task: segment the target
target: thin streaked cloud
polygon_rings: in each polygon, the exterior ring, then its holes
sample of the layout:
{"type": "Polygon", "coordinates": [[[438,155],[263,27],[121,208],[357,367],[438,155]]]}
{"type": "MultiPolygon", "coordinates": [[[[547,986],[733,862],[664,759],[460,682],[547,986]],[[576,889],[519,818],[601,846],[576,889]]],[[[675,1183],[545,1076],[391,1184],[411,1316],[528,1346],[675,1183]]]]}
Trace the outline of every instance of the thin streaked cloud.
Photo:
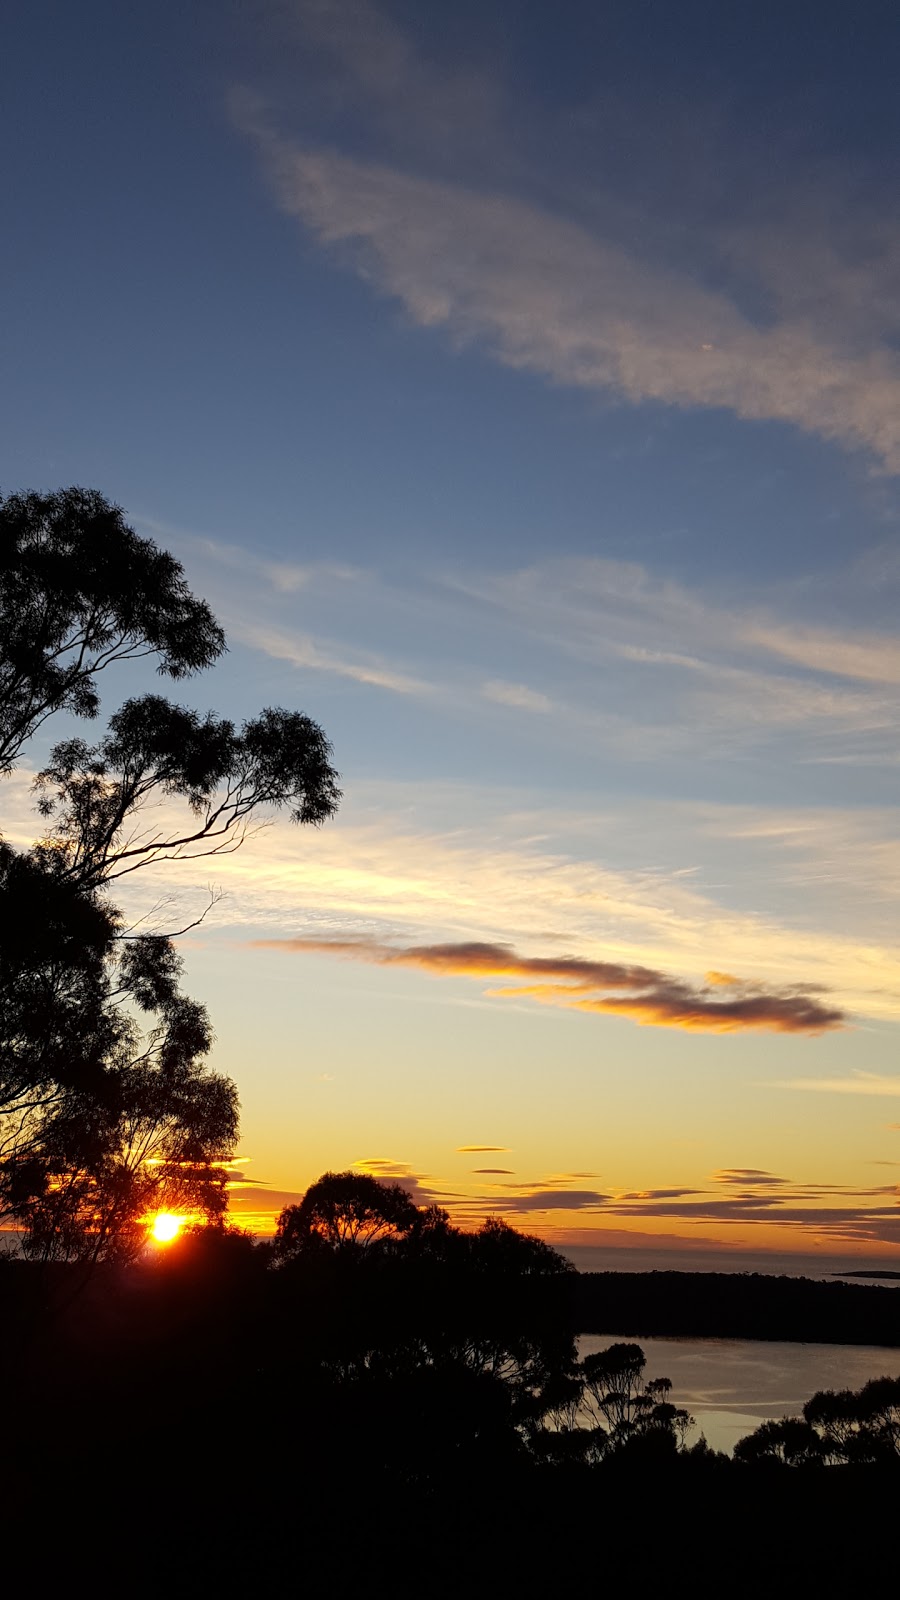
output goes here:
{"type": "Polygon", "coordinates": [[[524,685],[500,680],[491,680],[482,685],[481,692],[484,698],[498,704],[541,714],[551,713],[554,709],[553,704],[549,697],[524,685]]]}
{"type": "Polygon", "coordinates": [[[349,658],[334,647],[320,645],[310,636],[274,627],[238,622],[232,623],[231,634],[241,642],[274,658],[303,670],[333,674],[366,685],[403,695],[423,695],[431,692],[431,684],[397,671],[375,658],[349,658]]]}
{"type": "Polygon", "coordinates": [[[844,1026],[847,1018],[840,1008],[826,1001],[817,985],[771,991],[734,978],[723,984],[697,984],[664,972],[612,962],[570,957],[526,957],[507,947],[476,942],[399,948],[370,941],[296,939],[256,941],[258,947],[309,955],[329,955],[387,967],[406,966],[439,976],[530,981],[499,989],[488,988],[485,992],[493,998],[527,998],[580,1011],[624,1017],[645,1025],[718,1033],[758,1030],[788,1033],[817,1034],[844,1026]]]}
{"type": "Polygon", "coordinates": [[[795,1090],[818,1093],[867,1096],[892,1097],[900,1096],[900,1076],[893,1077],[879,1074],[859,1072],[847,1077],[819,1078],[804,1078],[784,1080],[768,1086],[788,1090],[795,1090]]]}

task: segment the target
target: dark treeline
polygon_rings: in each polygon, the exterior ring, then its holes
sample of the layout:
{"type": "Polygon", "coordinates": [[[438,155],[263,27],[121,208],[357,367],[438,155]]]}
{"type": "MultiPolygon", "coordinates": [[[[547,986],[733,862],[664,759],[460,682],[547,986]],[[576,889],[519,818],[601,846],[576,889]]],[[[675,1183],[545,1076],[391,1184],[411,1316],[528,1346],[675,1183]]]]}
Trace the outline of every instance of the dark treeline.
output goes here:
{"type": "Polygon", "coordinates": [[[22,1528],[51,1516],[55,1533],[101,1518],[80,1559],[134,1560],[135,1540],[152,1540],[153,1568],[174,1560],[184,1582],[240,1577],[283,1585],[324,1575],[338,1595],[351,1583],[411,1579],[442,1594],[455,1585],[520,1584],[627,1581],[639,1594],[671,1577],[674,1559],[693,1584],[727,1579],[732,1594],[836,1582],[879,1573],[882,1556],[874,1510],[900,1483],[900,1381],[848,1395],[812,1397],[805,1418],[760,1427],[731,1460],[689,1440],[686,1417],[663,1379],[647,1384],[640,1346],[624,1343],[578,1362],[573,1327],[581,1281],[549,1247],[495,1221],[473,1235],[366,1178],[329,1174],[284,1216],[275,1243],[262,1245],[240,1233],[209,1226],[131,1264],[0,1261],[0,1339],[6,1376],[1,1490],[22,1528]]]}
{"type": "Polygon", "coordinates": [[[657,1271],[646,1273],[607,1272],[578,1275],[574,1289],[573,1314],[579,1332],[603,1334],[614,1328],[645,1337],[664,1336],[762,1339],[804,1342],[900,1346],[900,1293],[892,1288],[759,1274],[690,1273],[657,1271]]]}

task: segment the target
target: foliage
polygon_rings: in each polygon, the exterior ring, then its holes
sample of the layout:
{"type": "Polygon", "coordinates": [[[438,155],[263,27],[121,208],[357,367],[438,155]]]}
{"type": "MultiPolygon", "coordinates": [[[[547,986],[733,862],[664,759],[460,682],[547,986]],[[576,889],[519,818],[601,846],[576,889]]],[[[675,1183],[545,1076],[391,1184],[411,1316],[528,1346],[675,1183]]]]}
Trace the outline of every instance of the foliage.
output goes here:
{"type": "Polygon", "coordinates": [[[287,809],[295,822],[321,824],[335,812],[340,796],[326,738],[319,727],[304,715],[270,708],[237,731],[232,723],[211,714],[204,717],[152,695],[127,701],[111,719],[107,736],[94,748],[75,738],[55,746],[48,766],[37,777],[38,808],[49,826],[47,837],[36,848],[36,859],[89,889],[156,862],[236,849],[246,836],[246,824],[262,808],[287,809]],[[176,826],[158,825],[139,833],[133,826],[137,812],[158,798],[186,801],[188,818],[176,826]]]}
{"type": "Polygon", "coordinates": [[[512,1274],[523,1277],[556,1277],[574,1272],[571,1263],[551,1246],[536,1236],[520,1232],[499,1217],[488,1217],[475,1235],[468,1235],[473,1264],[477,1271],[487,1274],[512,1274]]]}
{"type": "Polygon", "coordinates": [[[817,1391],[803,1407],[803,1418],[787,1418],[766,1422],[735,1445],[735,1460],[745,1463],[778,1463],[792,1467],[829,1464],[900,1464],[900,1379],[884,1377],[868,1381],[859,1391],[817,1391]]]}
{"type": "MultiPolygon", "coordinates": [[[[160,1208],[187,1213],[221,1225],[226,1209],[227,1166],[238,1134],[236,1087],[205,1064],[213,1037],[207,1013],[181,991],[182,965],[169,936],[130,931],[108,895],[108,884],[143,866],[237,848],[258,816],[285,809],[296,823],[320,824],[335,812],[340,796],[328,741],[310,717],[278,708],[265,710],[238,729],[228,719],[196,713],[152,693],[125,701],[96,745],[72,737],[57,745],[35,784],[47,835],[25,853],[0,840],[0,1211],[23,1228],[25,1253],[47,1260],[127,1258],[143,1245],[147,1218],[160,1208]]],[[[99,709],[97,675],[115,662],[154,655],[159,671],[179,679],[209,665],[224,649],[224,635],[205,603],[192,596],[178,561],[126,526],[121,511],[95,492],[69,488],[53,495],[22,495],[0,501],[0,770],[9,771],[30,737],[55,710],[93,718],[99,709]]]]}
{"type": "Polygon", "coordinates": [[[276,1256],[283,1262],[321,1248],[345,1252],[361,1252],[408,1236],[415,1226],[419,1215],[418,1208],[400,1185],[386,1185],[367,1174],[346,1171],[341,1173],[327,1172],[307,1190],[300,1204],[286,1207],[278,1217],[275,1239],[276,1256]]]}
{"type": "Polygon", "coordinates": [[[8,770],[46,717],[61,709],[91,719],[99,710],[96,674],[114,662],[156,655],[160,672],[181,679],[211,665],[225,648],[224,634],[206,604],[192,596],[178,561],[127,526],[121,510],[95,491],[71,488],[49,494],[27,493],[0,499],[0,771],[8,770]]]}
{"type": "Polygon", "coordinates": [[[693,1421],[689,1413],[670,1404],[671,1381],[666,1378],[645,1380],[645,1354],[638,1344],[616,1342],[604,1350],[587,1355],[564,1378],[556,1377],[543,1391],[542,1435],[537,1446],[546,1459],[595,1461],[621,1450],[681,1448],[693,1421]]]}
{"type": "Polygon", "coordinates": [[[869,1381],[858,1391],[819,1391],[804,1405],[804,1419],[819,1433],[828,1459],[852,1462],[890,1460],[900,1461],[900,1379],[883,1377],[869,1381]]]}

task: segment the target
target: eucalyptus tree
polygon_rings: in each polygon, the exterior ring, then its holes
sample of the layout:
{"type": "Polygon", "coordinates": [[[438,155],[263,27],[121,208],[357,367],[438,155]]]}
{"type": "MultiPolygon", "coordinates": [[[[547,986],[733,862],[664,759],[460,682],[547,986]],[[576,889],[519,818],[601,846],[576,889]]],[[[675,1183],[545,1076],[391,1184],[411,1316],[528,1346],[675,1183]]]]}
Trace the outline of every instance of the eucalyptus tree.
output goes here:
{"type": "MultiPolygon", "coordinates": [[[[164,1205],[220,1220],[225,1211],[227,1170],[238,1132],[236,1086],[206,1064],[213,1032],[205,1009],[181,992],[182,966],[169,933],[129,931],[109,886],[141,868],[237,849],[260,818],[285,810],[296,823],[319,825],[333,815],[341,798],[328,740],[316,722],[300,712],[269,707],[240,726],[211,712],[205,716],[154,693],[127,699],[94,744],[73,735],[56,745],[34,783],[44,837],[24,852],[0,839],[0,1209],[23,1229],[26,1253],[62,1259],[128,1256],[144,1242],[144,1217],[164,1205]]],[[[74,488],[0,499],[0,771],[9,773],[48,718],[58,711],[92,721],[100,711],[98,677],[117,663],[150,657],[160,673],[177,681],[211,666],[225,648],[224,633],[207,605],[192,594],[179,561],[128,526],[121,511],[97,492],[74,488]]]]}

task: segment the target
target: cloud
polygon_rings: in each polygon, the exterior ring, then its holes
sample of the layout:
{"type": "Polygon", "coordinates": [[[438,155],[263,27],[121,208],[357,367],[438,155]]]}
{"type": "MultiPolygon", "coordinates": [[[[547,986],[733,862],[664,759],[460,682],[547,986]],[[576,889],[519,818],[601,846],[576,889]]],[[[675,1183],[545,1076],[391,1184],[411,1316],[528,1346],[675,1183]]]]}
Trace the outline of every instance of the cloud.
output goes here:
{"type": "MultiPolygon", "coordinates": [[[[536,793],[477,784],[357,780],[333,826],[301,838],[288,822],[277,820],[246,849],[215,860],[216,886],[225,892],[207,937],[359,939],[406,946],[484,939],[514,948],[593,950],[599,931],[616,962],[664,972],[703,973],[714,951],[717,970],[752,974],[768,992],[799,988],[813,972],[834,1004],[855,1017],[896,1021],[900,1013],[896,942],[900,865],[895,813],[885,806],[854,814],[839,808],[784,808],[627,799],[566,809],[536,793]]],[[[207,904],[210,865],[201,859],[124,879],[123,905],[130,920],[153,914],[158,902],[179,895],[181,923],[207,904]]],[[[37,831],[26,769],[4,781],[4,825],[11,842],[28,842],[37,831]]],[[[494,999],[463,996],[458,985],[436,993],[418,990],[421,1001],[434,1004],[496,1006],[494,999]]],[[[156,817],[159,825],[182,819],[175,808],[156,817]]],[[[734,999],[738,991],[725,987],[719,998],[734,999]]]]}
{"type": "Polygon", "coordinates": [[[481,691],[483,697],[496,703],[537,713],[549,713],[554,708],[551,700],[544,694],[534,691],[523,685],[499,680],[492,680],[483,684],[481,691]]]}
{"type": "Polygon", "coordinates": [[[362,1158],[354,1163],[354,1167],[364,1172],[385,1177],[395,1177],[406,1176],[413,1170],[409,1163],[399,1161],[394,1158],[378,1157],[362,1158]]]}
{"type": "Polygon", "coordinates": [[[647,1189],[617,1193],[614,1198],[617,1203],[658,1201],[662,1200],[677,1199],[703,1193],[695,1188],[672,1188],[670,1189],[647,1189]]]}
{"type": "Polygon", "coordinates": [[[242,642],[278,660],[286,661],[296,667],[334,674],[357,682],[403,695],[418,695],[430,692],[430,684],[387,666],[376,658],[353,659],[342,653],[336,653],[315,643],[311,637],[269,624],[255,624],[232,620],[230,624],[232,634],[242,642]]]}
{"type": "MultiPolygon", "coordinates": [[[[457,342],[477,341],[508,367],[541,375],[554,383],[613,395],[621,401],[726,409],[747,420],[777,420],[873,453],[892,472],[900,471],[900,358],[887,340],[873,341],[872,328],[833,327],[826,312],[816,317],[785,302],[781,315],[755,323],[726,292],[631,252],[593,228],[502,192],[490,193],[300,145],[280,136],[246,105],[235,114],[260,149],[282,209],[298,218],[324,245],[339,249],[379,291],[400,301],[413,321],[425,328],[442,328],[457,342]]],[[[788,224],[782,250],[790,255],[792,239],[788,224]]],[[[766,257],[759,257],[756,270],[766,273],[766,257]]]]}
{"type": "Polygon", "coordinates": [[[900,1076],[894,1077],[872,1073],[858,1072],[849,1077],[815,1078],[781,1081],[768,1087],[815,1092],[871,1096],[900,1096],[900,1076]]]}
{"type": "Polygon", "coordinates": [[[274,1234],[276,1221],[281,1211],[288,1206],[299,1204],[303,1198],[303,1191],[275,1190],[263,1185],[245,1188],[241,1186],[229,1186],[228,1207],[230,1220],[242,1227],[261,1235],[274,1234]]]}
{"type": "Polygon", "coordinates": [[[503,1196],[502,1208],[505,1213],[528,1212],[545,1212],[553,1210],[578,1211],[602,1209],[607,1203],[609,1197],[601,1192],[589,1190],[550,1190],[539,1188],[533,1191],[510,1197],[503,1196]]]}
{"type": "Polygon", "coordinates": [[[513,1169],[489,1168],[483,1168],[481,1169],[472,1169],[475,1175],[498,1175],[513,1176],[513,1169]]]}
{"type": "Polygon", "coordinates": [[[818,991],[809,985],[782,991],[761,990],[749,984],[730,987],[724,1000],[718,986],[692,985],[680,978],[645,967],[571,957],[520,957],[510,946],[473,941],[448,944],[397,947],[371,940],[324,940],[302,939],[252,941],[255,946],[311,954],[326,954],[380,965],[412,967],[438,976],[484,978],[535,978],[541,981],[486,992],[493,997],[521,996],[577,1010],[623,1016],[642,1024],[720,1033],[752,1029],[791,1033],[817,1034],[844,1026],[844,1012],[819,1000],[818,991]]]}
{"type": "MultiPolygon", "coordinates": [[[[713,1179],[738,1185],[761,1178],[774,1187],[771,1193],[731,1193],[687,1187],[622,1191],[610,1194],[548,1182],[501,1186],[506,1192],[486,1194],[464,1204],[463,1213],[474,1217],[490,1213],[509,1216],[554,1213],[593,1213],[603,1220],[593,1235],[598,1245],[613,1237],[618,1244],[637,1242],[670,1243],[670,1235],[644,1235],[611,1227],[612,1219],[655,1219],[668,1222],[681,1220],[691,1228],[708,1225],[744,1230],[784,1228],[787,1234],[837,1244],[900,1244],[900,1188],[893,1185],[862,1188],[816,1183],[799,1184],[776,1178],[760,1169],[723,1169],[713,1179]]],[[[691,1243],[704,1244],[702,1236],[695,1235],[691,1243]]]]}
{"type": "Polygon", "coordinates": [[[468,146],[483,162],[486,137],[497,138],[496,114],[499,96],[496,84],[485,74],[467,66],[453,70],[428,60],[416,47],[411,37],[369,0],[303,0],[287,9],[290,31],[316,53],[306,92],[324,82],[327,87],[323,110],[333,109],[334,102],[350,101],[357,116],[365,104],[382,134],[408,152],[412,140],[417,149],[428,148],[434,157],[468,146]]]}
{"type": "Polygon", "coordinates": [[[525,636],[532,656],[541,648],[548,654],[540,669],[547,680],[574,659],[582,669],[603,668],[601,681],[594,670],[572,689],[571,668],[566,675],[566,693],[553,698],[554,724],[582,744],[588,731],[601,732],[607,748],[651,760],[688,750],[719,761],[748,748],[780,747],[789,736],[793,759],[852,757],[892,762],[896,759],[900,722],[892,680],[900,644],[857,628],[806,630],[786,609],[783,595],[775,607],[769,598],[745,596],[730,605],[637,564],[608,558],[556,558],[508,572],[473,572],[446,578],[446,588],[525,636]]]}
{"type": "Polygon", "coordinates": [[[826,630],[746,622],[743,631],[744,639],[803,667],[826,674],[876,683],[900,684],[900,641],[889,636],[848,635],[826,630]]]}
{"type": "Polygon", "coordinates": [[[763,1186],[768,1187],[788,1185],[791,1180],[771,1174],[761,1169],[723,1169],[710,1174],[713,1180],[720,1183],[745,1187],[750,1186],[763,1186]]]}
{"type": "Polygon", "coordinates": [[[428,1174],[416,1172],[411,1164],[391,1158],[373,1157],[359,1160],[353,1163],[354,1170],[371,1176],[381,1183],[395,1184],[404,1189],[417,1205],[427,1207],[437,1200],[449,1198],[435,1190],[428,1174]]]}
{"type": "Polygon", "coordinates": [[[482,1144],[467,1144],[456,1148],[459,1153],[507,1153],[510,1147],[482,1144]]]}

